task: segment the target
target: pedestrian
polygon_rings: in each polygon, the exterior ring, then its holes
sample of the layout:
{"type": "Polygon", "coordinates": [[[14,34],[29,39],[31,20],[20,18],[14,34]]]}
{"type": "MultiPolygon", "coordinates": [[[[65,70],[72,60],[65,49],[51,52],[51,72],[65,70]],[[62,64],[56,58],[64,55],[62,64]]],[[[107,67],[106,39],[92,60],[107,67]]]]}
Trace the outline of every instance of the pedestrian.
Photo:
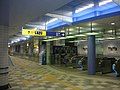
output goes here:
{"type": "Polygon", "coordinates": [[[114,64],[113,62],[112,68],[115,73],[116,77],[120,76],[119,75],[117,69],[116,65],[117,67],[117,62],[116,60],[114,64]]]}

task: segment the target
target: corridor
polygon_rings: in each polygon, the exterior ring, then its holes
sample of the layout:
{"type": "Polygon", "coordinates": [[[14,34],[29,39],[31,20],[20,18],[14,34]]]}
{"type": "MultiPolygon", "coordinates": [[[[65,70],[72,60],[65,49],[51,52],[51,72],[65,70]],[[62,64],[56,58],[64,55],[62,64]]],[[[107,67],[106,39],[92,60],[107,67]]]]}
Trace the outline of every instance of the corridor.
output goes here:
{"type": "Polygon", "coordinates": [[[67,72],[64,70],[58,70],[53,67],[46,65],[38,65],[38,63],[31,61],[12,56],[11,58],[14,65],[10,65],[9,82],[12,88],[9,90],[119,90],[120,86],[120,80],[107,78],[103,76],[91,76],[79,74],[74,74],[74,72],[67,72]]]}

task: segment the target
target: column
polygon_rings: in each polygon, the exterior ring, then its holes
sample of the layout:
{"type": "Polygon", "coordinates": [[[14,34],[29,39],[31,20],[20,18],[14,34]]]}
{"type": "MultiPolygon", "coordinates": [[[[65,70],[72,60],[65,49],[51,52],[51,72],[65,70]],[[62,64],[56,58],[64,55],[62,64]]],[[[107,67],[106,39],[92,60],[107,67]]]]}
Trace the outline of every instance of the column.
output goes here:
{"type": "Polygon", "coordinates": [[[5,26],[0,26],[0,90],[4,90],[8,88],[8,71],[9,73],[8,68],[8,32],[9,28],[5,26]]]}
{"type": "Polygon", "coordinates": [[[27,43],[29,44],[28,49],[28,53],[30,57],[32,54],[32,46],[31,42],[27,43]]]}
{"type": "Polygon", "coordinates": [[[95,39],[95,35],[91,35],[89,36],[88,37],[88,74],[93,75],[96,73],[96,62],[95,64],[96,58],[96,50],[95,39]]]}
{"type": "Polygon", "coordinates": [[[50,42],[47,42],[46,45],[46,52],[47,50],[46,55],[46,61],[47,59],[46,63],[49,64],[50,64],[50,57],[51,59],[50,55],[51,57],[50,52],[50,42]]]}
{"type": "Polygon", "coordinates": [[[20,53],[22,56],[24,52],[23,48],[23,44],[20,44],[20,53]]]}

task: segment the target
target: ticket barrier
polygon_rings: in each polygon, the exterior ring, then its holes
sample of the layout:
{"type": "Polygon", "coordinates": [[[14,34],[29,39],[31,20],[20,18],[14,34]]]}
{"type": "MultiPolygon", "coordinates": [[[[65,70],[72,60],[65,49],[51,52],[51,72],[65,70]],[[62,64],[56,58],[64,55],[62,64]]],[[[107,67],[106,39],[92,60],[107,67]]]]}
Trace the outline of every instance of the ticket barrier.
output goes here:
{"type": "Polygon", "coordinates": [[[112,68],[113,62],[115,62],[117,60],[114,58],[102,57],[104,58],[97,58],[96,62],[97,60],[96,65],[96,70],[97,72],[101,72],[102,74],[111,73],[113,71],[112,68]]]}
{"type": "Polygon", "coordinates": [[[87,70],[87,57],[81,56],[75,56],[71,58],[71,63],[73,68],[81,68],[82,65],[82,70],[87,70]]]}

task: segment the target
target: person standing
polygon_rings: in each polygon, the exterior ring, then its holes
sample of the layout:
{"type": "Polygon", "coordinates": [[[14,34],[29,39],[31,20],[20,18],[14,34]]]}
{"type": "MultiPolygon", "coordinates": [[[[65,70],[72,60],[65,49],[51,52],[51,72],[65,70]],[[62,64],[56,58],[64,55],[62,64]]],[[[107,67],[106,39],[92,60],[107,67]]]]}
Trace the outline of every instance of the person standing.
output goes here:
{"type": "Polygon", "coordinates": [[[118,63],[116,60],[115,62],[112,66],[112,68],[115,73],[116,77],[120,76],[119,75],[117,67],[117,63],[118,63]]]}

